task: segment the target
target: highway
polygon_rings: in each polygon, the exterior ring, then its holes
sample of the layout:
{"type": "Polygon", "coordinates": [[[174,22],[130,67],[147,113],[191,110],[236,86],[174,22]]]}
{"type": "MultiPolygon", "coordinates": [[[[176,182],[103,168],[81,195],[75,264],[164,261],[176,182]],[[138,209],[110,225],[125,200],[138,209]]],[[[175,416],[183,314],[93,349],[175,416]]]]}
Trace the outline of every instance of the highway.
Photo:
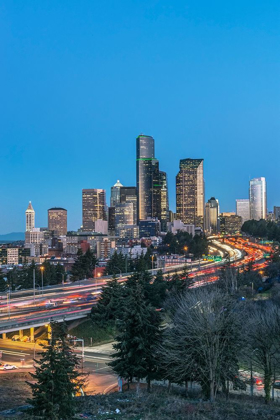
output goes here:
{"type": "MultiPolygon", "coordinates": [[[[37,327],[49,323],[51,319],[59,321],[67,320],[67,321],[85,317],[89,314],[92,307],[97,301],[103,287],[110,277],[103,277],[99,279],[82,280],[73,284],[58,285],[44,288],[41,294],[34,295],[32,290],[19,291],[11,294],[11,298],[8,294],[1,294],[0,307],[0,333],[15,331],[31,327],[37,327]]],[[[264,267],[263,258],[264,252],[271,252],[270,247],[266,247],[256,244],[252,244],[241,238],[237,239],[226,238],[222,239],[214,237],[210,239],[210,247],[217,250],[223,257],[221,262],[198,261],[192,264],[188,264],[188,277],[194,281],[193,287],[198,287],[217,280],[217,270],[230,261],[232,266],[241,267],[251,261],[258,265],[259,269],[264,267]],[[204,276],[208,276],[206,281],[204,276]]],[[[176,271],[179,275],[187,265],[184,263],[179,265],[169,266],[163,270],[165,278],[176,271]]],[[[119,282],[125,282],[130,274],[119,277],[119,282]]],[[[153,275],[159,270],[155,269],[150,271],[153,275]]]]}

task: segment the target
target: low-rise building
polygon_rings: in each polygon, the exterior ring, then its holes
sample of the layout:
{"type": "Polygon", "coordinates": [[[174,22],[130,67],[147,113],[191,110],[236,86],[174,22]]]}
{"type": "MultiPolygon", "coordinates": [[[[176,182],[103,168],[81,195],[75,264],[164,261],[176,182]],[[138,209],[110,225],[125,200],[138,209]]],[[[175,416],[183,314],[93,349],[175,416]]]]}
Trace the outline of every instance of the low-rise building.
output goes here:
{"type": "Polygon", "coordinates": [[[184,223],[180,220],[174,220],[174,221],[167,223],[167,230],[173,233],[173,234],[177,234],[179,230],[180,231],[186,232],[194,236],[195,234],[195,225],[191,224],[186,224],[184,223]]]}
{"type": "Polygon", "coordinates": [[[220,216],[220,233],[225,234],[235,234],[240,232],[241,231],[242,223],[242,217],[237,215],[234,213],[221,213],[220,216]]]}
{"type": "Polygon", "coordinates": [[[161,231],[161,226],[160,221],[156,218],[147,218],[149,219],[139,221],[139,236],[140,238],[147,237],[152,237],[159,236],[161,231]]]}

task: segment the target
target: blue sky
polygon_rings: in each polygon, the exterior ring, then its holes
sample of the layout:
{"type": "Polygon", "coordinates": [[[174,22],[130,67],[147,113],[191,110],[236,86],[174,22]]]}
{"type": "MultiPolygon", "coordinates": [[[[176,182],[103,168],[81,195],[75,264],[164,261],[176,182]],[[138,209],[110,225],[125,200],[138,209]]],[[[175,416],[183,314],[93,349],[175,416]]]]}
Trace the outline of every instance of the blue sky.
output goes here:
{"type": "Polygon", "coordinates": [[[160,168],[168,172],[171,209],[175,210],[175,178],[181,158],[205,158],[206,199],[217,196],[222,212],[235,210],[235,198],[247,198],[249,177],[265,176],[267,180],[269,209],[280,204],[279,133],[280,84],[279,79],[280,1],[191,1],[143,0],[23,1],[3,0],[0,4],[0,160],[1,176],[0,233],[24,230],[24,212],[31,199],[36,213],[37,227],[47,225],[47,208],[59,205],[68,209],[68,227],[73,230],[81,225],[81,188],[105,188],[109,199],[109,188],[119,179],[125,185],[135,185],[135,138],[141,133],[152,135],[156,143],[156,155],[160,162],[160,168]]]}

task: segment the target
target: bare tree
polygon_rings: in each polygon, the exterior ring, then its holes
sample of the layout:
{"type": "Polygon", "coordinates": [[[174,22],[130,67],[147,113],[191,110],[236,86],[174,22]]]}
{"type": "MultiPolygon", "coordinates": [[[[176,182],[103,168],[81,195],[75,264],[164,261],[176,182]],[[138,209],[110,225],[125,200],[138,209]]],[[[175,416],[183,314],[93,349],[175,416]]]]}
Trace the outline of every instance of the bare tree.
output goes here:
{"type": "Polygon", "coordinates": [[[251,360],[256,368],[261,370],[264,375],[264,382],[265,400],[268,404],[270,400],[270,395],[273,378],[273,374],[274,366],[278,366],[280,359],[280,308],[269,301],[267,302],[263,302],[262,305],[254,305],[248,314],[245,326],[245,334],[247,341],[247,348],[251,357],[251,360]]]}
{"type": "Polygon", "coordinates": [[[229,296],[216,289],[199,288],[189,291],[173,301],[177,308],[171,314],[170,324],[165,331],[161,349],[163,369],[166,373],[166,377],[174,382],[179,383],[188,380],[194,380],[200,383],[204,393],[210,401],[214,401],[219,387],[229,381],[233,381],[238,372],[237,355],[240,348],[240,331],[241,313],[238,307],[238,303],[229,296]]]}

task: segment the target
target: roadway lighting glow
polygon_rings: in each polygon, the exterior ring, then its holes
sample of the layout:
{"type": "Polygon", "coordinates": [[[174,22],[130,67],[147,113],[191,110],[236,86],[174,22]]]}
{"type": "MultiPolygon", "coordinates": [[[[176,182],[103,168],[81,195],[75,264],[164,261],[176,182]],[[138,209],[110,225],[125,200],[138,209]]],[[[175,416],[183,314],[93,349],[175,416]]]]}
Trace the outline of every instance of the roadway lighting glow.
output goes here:
{"type": "Polygon", "coordinates": [[[101,272],[97,273],[97,277],[101,277],[101,273],[99,273],[101,272]]]}
{"type": "Polygon", "coordinates": [[[41,265],[40,270],[44,271],[44,267],[42,266],[41,265]]]}

